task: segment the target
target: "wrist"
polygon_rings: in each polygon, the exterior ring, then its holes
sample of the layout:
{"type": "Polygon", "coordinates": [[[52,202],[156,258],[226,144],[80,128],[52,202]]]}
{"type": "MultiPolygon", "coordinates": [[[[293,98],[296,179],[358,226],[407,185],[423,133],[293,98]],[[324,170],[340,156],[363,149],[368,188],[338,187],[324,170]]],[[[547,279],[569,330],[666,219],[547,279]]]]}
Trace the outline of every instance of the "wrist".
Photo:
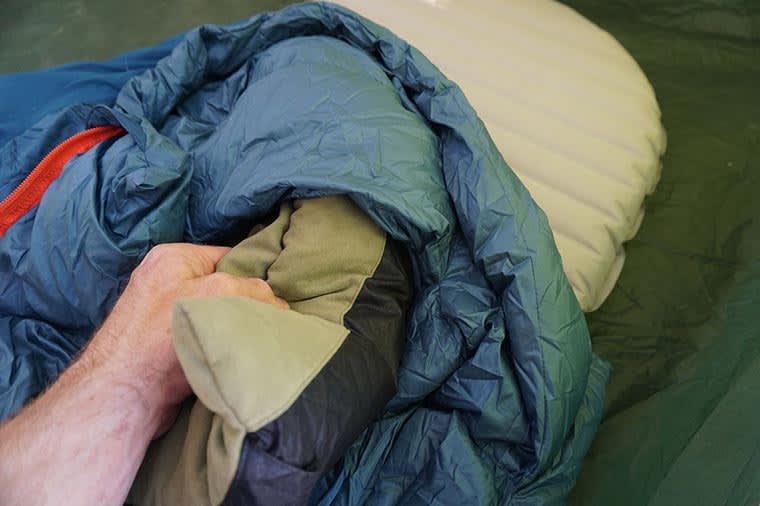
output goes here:
{"type": "Polygon", "coordinates": [[[80,366],[84,369],[85,381],[95,384],[123,407],[129,407],[124,411],[131,419],[126,421],[141,425],[140,430],[153,434],[162,423],[161,414],[165,408],[165,403],[161,396],[161,381],[154,372],[133,357],[123,355],[116,346],[103,346],[107,340],[97,334],[83,353],[76,365],[80,366]]]}

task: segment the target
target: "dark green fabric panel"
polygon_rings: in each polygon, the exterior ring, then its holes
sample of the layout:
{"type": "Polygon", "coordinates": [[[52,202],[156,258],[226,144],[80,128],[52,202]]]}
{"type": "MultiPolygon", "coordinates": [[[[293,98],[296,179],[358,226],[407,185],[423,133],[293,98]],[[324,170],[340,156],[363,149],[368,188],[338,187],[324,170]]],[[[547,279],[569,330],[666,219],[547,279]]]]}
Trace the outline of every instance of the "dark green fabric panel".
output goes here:
{"type": "Polygon", "coordinates": [[[666,506],[679,502],[684,490],[689,490],[691,495],[704,504],[739,504],[739,501],[726,501],[733,491],[742,489],[735,484],[752,476],[760,476],[760,446],[757,435],[757,418],[748,415],[747,407],[756,404],[760,386],[760,358],[755,351],[755,359],[733,383],[705,422],[691,438],[690,443],[670,469],[666,479],[653,497],[652,504],[666,506]]]}
{"type": "Polygon", "coordinates": [[[586,505],[675,505],[758,504],[760,500],[760,431],[752,428],[760,426],[760,257],[760,91],[760,2],[574,0],[567,3],[613,34],[634,55],[656,89],[669,139],[660,185],[647,203],[647,213],[638,236],[626,246],[628,257],[617,287],[604,305],[588,318],[595,351],[615,367],[608,388],[605,417],[570,502],[586,505]]]}

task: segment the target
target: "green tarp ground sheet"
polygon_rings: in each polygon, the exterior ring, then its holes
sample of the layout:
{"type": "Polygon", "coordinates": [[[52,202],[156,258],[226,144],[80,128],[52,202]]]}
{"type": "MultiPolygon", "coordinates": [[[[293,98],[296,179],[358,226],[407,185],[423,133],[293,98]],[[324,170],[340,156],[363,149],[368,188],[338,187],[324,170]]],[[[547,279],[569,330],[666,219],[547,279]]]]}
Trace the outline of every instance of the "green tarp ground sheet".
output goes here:
{"type": "Polygon", "coordinates": [[[669,140],[660,185],[646,204],[646,216],[638,236],[626,246],[628,258],[615,290],[599,310],[588,316],[594,350],[615,367],[608,387],[605,416],[570,501],[573,505],[760,505],[760,1],[671,0],[623,1],[579,0],[566,2],[612,34],[629,50],[652,82],[660,103],[669,140]]]}

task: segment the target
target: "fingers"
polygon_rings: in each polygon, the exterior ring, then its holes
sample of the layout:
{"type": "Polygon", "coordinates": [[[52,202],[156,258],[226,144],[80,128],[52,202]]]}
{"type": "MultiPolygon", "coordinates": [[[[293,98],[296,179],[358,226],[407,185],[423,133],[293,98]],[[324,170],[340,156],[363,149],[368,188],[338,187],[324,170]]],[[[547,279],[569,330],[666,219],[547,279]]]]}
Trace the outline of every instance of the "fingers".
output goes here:
{"type": "Polygon", "coordinates": [[[252,298],[282,308],[289,308],[287,302],[275,296],[269,284],[260,279],[237,277],[226,273],[214,272],[216,265],[231,249],[226,247],[174,243],[157,245],[149,252],[135,271],[130,282],[143,287],[143,291],[154,293],[162,292],[172,293],[176,296],[186,295],[241,296],[252,298]]]}
{"type": "Polygon", "coordinates": [[[226,253],[230,251],[230,247],[210,246],[180,243],[166,243],[157,245],[150,250],[134,272],[134,276],[140,278],[147,278],[151,281],[157,281],[165,285],[173,279],[180,281],[195,278],[213,273],[216,265],[226,253]]]}
{"type": "Polygon", "coordinates": [[[217,263],[232,249],[228,247],[217,246],[195,245],[189,245],[196,249],[199,255],[203,255],[208,263],[212,265],[215,269],[217,263]]]}
{"type": "Polygon", "coordinates": [[[231,276],[235,281],[233,282],[240,291],[238,295],[246,296],[263,302],[271,304],[282,309],[288,309],[289,305],[286,301],[276,296],[268,283],[263,280],[256,278],[239,278],[231,276]]]}
{"type": "Polygon", "coordinates": [[[224,273],[218,272],[199,279],[199,283],[197,295],[218,296],[242,296],[254,299],[284,309],[289,309],[288,303],[274,294],[270,285],[263,280],[256,278],[247,278],[239,277],[224,273]]]}

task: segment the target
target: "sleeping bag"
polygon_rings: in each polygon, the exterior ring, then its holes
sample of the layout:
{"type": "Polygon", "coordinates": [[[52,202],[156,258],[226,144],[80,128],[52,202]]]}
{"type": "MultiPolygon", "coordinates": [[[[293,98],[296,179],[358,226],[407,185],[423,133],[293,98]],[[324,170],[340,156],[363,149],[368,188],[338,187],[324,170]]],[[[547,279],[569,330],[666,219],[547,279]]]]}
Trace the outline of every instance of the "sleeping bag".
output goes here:
{"type": "Polygon", "coordinates": [[[601,417],[608,366],[592,354],[586,324],[563,270],[546,218],[503,159],[461,91],[416,50],[386,30],[340,7],[318,3],[297,5],[230,26],[203,26],[188,33],[163,60],[127,81],[113,103],[66,105],[0,145],[2,230],[0,246],[0,419],[11,415],[42,390],[69,364],[106,316],[140,260],[155,244],[178,241],[237,245],[218,267],[234,274],[266,278],[294,309],[284,311],[241,299],[183,300],[175,309],[175,348],[198,399],[189,400],[176,426],[150,449],[130,497],[139,504],[562,504],[572,487],[601,417]]]}

